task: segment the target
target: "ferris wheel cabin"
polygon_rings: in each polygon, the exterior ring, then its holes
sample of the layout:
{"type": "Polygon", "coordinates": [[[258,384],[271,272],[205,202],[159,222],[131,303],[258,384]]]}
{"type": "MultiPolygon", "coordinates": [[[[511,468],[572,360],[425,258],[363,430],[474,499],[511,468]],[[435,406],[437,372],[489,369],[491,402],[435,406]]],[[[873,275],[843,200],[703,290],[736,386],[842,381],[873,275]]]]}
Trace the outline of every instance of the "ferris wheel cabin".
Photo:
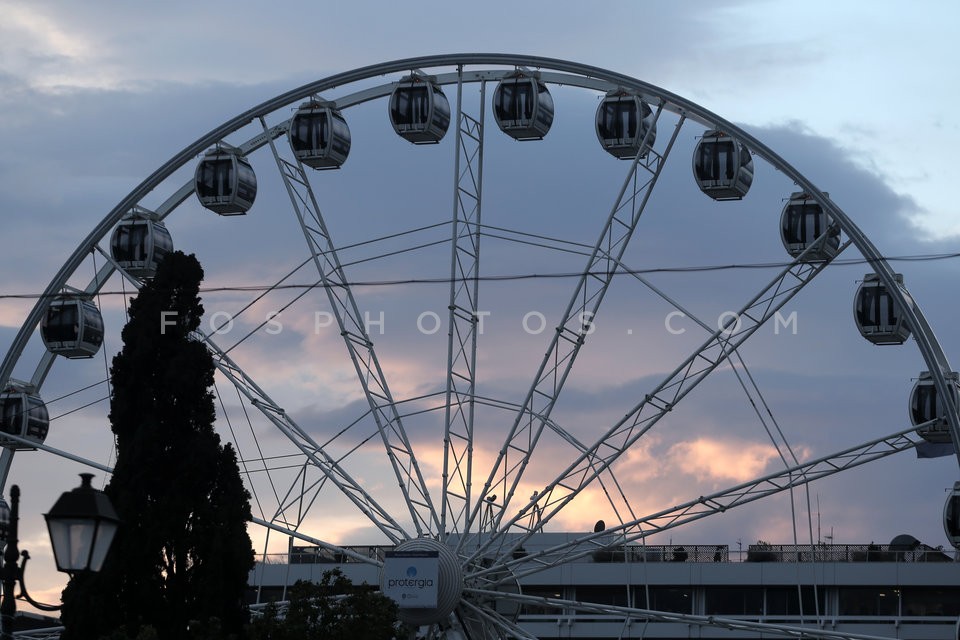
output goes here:
{"type": "MultiPolygon", "coordinates": [[[[863,281],[856,294],[854,304],[854,318],[858,329],[863,337],[875,344],[881,345],[902,344],[910,336],[910,329],[905,320],[896,300],[876,274],[866,274],[863,281]]],[[[903,279],[901,274],[896,274],[896,281],[902,285],[903,279]]]]}
{"type": "MultiPolygon", "coordinates": [[[[927,441],[937,443],[950,443],[951,439],[948,419],[946,415],[947,405],[939,399],[936,387],[932,375],[927,371],[922,371],[911,392],[909,411],[911,423],[916,426],[935,420],[933,424],[918,429],[917,433],[927,441]]],[[[958,389],[960,389],[960,375],[956,372],[951,372],[945,375],[954,405],[958,406],[958,389]]]]}
{"type": "Polygon", "coordinates": [[[120,267],[129,274],[137,278],[148,279],[154,276],[158,266],[164,257],[173,251],[173,243],[170,233],[156,214],[141,208],[137,208],[121,221],[114,230],[111,240],[111,255],[120,267]]]}
{"type": "Polygon", "coordinates": [[[96,354],[102,344],[104,336],[104,329],[102,317],[97,307],[92,301],[74,296],[66,296],[52,300],[41,323],[41,338],[49,352],[69,358],[89,358],[96,354]]]}
{"type": "Polygon", "coordinates": [[[944,511],[944,530],[949,541],[956,549],[960,549],[960,482],[956,482],[945,504],[944,511]]]}
{"type": "Polygon", "coordinates": [[[241,215],[246,213],[254,203],[257,191],[257,183],[255,174],[249,162],[238,150],[219,145],[207,151],[196,168],[195,177],[195,189],[200,202],[203,206],[221,215],[241,215]]]}
{"type": "Polygon", "coordinates": [[[337,169],[344,163],[349,153],[351,144],[351,136],[349,128],[344,118],[331,102],[313,100],[300,106],[291,120],[288,138],[292,151],[298,160],[315,169],[337,169]]]}
{"type": "MultiPolygon", "coordinates": [[[[804,258],[804,262],[817,262],[831,259],[837,255],[840,244],[840,228],[824,210],[821,205],[808,194],[803,192],[794,192],[784,207],[781,217],[781,238],[786,251],[796,259],[813,246],[804,258]],[[816,241],[826,234],[818,244],[816,241]]],[[[823,192],[828,197],[829,193],[823,192]]]]}
{"type": "Polygon", "coordinates": [[[502,79],[494,92],[493,101],[493,112],[498,125],[502,131],[517,140],[540,140],[546,135],[552,124],[554,116],[554,103],[552,97],[544,83],[540,82],[538,78],[522,73],[502,79]]]}
{"type": "Polygon", "coordinates": [[[656,136],[656,126],[653,113],[648,104],[635,94],[622,90],[608,92],[597,109],[595,125],[597,137],[605,151],[619,159],[644,158],[653,146],[656,136]]]}
{"type": "Polygon", "coordinates": [[[443,138],[449,126],[451,117],[449,102],[439,86],[427,77],[415,74],[401,79],[393,91],[389,103],[389,110],[392,126],[398,135],[415,144],[436,144],[443,138]]]}
{"type": "Polygon", "coordinates": [[[29,444],[5,438],[4,434],[14,435],[37,444],[43,444],[49,430],[49,416],[46,406],[30,385],[22,383],[13,383],[0,394],[0,446],[14,450],[32,450],[36,448],[29,444]]]}
{"type": "Polygon", "coordinates": [[[706,131],[698,143],[693,155],[693,171],[697,184],[703,193],[718,201],[743,199],[752,184],[754,171],[752,156],[746,147],[729,135],[719,130],[706,131]]]}

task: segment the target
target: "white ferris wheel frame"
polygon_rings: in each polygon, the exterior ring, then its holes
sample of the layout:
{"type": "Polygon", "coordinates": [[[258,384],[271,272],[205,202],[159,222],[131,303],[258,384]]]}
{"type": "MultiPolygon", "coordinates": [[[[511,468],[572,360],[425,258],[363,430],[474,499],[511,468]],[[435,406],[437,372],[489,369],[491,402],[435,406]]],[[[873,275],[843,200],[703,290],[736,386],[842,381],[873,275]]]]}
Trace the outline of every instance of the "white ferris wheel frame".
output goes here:
{"type": "MultiPolygon", "coordinates": [[[[494,547],[506,558],[588,484],[602,475],[625,447],[637,439],[797,291],[831,261],[804,264],[799,257],[741,311],[751,325],[734,333],[717,330],[695,355],[714,364],[691,375],[688,360],[619,423],[592,444],[578,443],[550,420],[550,412],[586,336],[581,317],[598,309],[609,282],[594,283],[586,268],[523,405],[517,405],[515,422],[483,488],[474,496],[468,481],[457,486],[452,476],[471,477],[473,403],[489,401],[475,394],[477,284],[482,180],[484,88],[521,68],[534,69],[541,82],[605,92],[621,88],[636,93],[656,110],[680,116],[665,151],[635,159],[589,261],[601,272],[614,272],[679,130],[687,120],[727,132],[809,194],[837,224],[850,243],[858,249],[902,310],[943,405],[953,443],[960,442],[960,416],[948,376],[953,370],[917,302],[910,296],[885,258],[842,209],[796,169],[751,134],[693,102],[635,78],[588,65],[536,56],[474,53],[418,57],[372,65],[310,83],[266,101],[215,128],[179,152],[131,191],[98,223],[57,272],[22,325],[0,367],[0,389],[4,387],[50,302],[91,252],[100,252],[107,260],[83,293],[96,294],[119,267],[102,244],[122,218],[173,173],[231,134],[259,120],[264,131],[237,147],[243,155],[268,146],[276,159],[314,261],[336,312],[339,324],[415,527],[408,531],[302,429],[208,336],[197,336],[208,344],[220,372],[321,470],[394,544],[433,533],[442,541],[449,532],[460,534],[457,551],[488,515],[492,535],[463,557],[466,565],[494,547]],[[362,323],[349,285],[301,163],[284,159],[273,140],[286,134],[290,120],[268,127],[264,118],[309,97],[389,74],[438,69],[432,81],[457,87],[455,186],[452,250],[445,424],[444,489],[438,510],[433,504],[386,379],[362,323]],[[541,492],[508,515],[508,506],[542,430],[553,429],[580,450],[580,457],[541,492]],[[467,115],[462,104],[462,87],[471,83],[481,83],[480,115],[467,115]],[[483,514],[496,485],[504,496],[494,513],[483,514]],[[523,524],[534,509],[543,516],[536,526],[523,524]],[[792,278],[801,283],[783,293],[780,285],[792,278]],[[509,449],[519,461],[511,466],[505,458],[509,449]],[[505,542],[508,530],[523,532],[505,542]],[[618,224],[629,231],[614,234],[618,224]]],[[[908,436],[915,427],[651,515],[635,517],[609,531],[628,542],[913,446],[908,436]]],[[[599,533],[522,559],[541,568],[583,557],[603,545],[599,533]]],[[[390,95],[397,83],[387,82],[338,97],[334,102],[340,110],[390,95]]],[[[520,568],[521,560],[509,560],[495,567],[475,569],[469,577],[496,582],[495,572],[517,569],[516,578],[538,570],[520,568]]],[[[191,179],[154,211],[163,219],[194,193],[191,179]]],[[[253,519],[260,525],[351,555],[349,551],[262,519],[253,519]]],[[[39,390],[57,356],[46,351],[29,382],[39,390]]],[[[14,452],[6,448],[0,458],[0,489],[5,483],[14,452]]],[[[40,444],[39,448],[107,470],[104,466],[40,444]]],[[[840,637],[821,630],[819,637],[840,637]]]]}

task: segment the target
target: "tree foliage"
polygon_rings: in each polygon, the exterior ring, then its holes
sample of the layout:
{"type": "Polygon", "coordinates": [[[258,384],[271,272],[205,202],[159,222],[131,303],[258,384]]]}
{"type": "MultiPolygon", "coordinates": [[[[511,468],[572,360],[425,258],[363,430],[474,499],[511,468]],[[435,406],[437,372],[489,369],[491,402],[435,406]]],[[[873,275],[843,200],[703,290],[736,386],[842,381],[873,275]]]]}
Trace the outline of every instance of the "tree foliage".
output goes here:
{"type": "Polygon", "coordinates": [[[319,583],[299,581],[292,586],[288,593],[289,603],[285,616],[281,616],[277,607],[271,604],[266,609],[263,616],[251,622],[249,630],[249,640],[388,640],[405,637],[398,620],[398,609],[396,603],[379,592],[354,584],[338,570],[325,571],[319,583]]]}
{"type": "Polygon", "coordinates": [[[190,337],[204,315],[198,291],[204,273],[196,258],[176,251],[165,258],[154,277],[130,303],[129,320],[122,333],[123,349],[113,360],[110,421],[118,449],[114,473],[106,491],[123,522],[101,573],[74,577],[64,592],[64,639],[87,640],[109,636],[119,630],[133,639],[153,629],[161,640],[241,636],[247,619],[245,596],[249,571],[253,565],[253,549],[245,526],[250,517],[249,495],[243,486],[232,445],[223,445],[213,428],[215,408],[211,390],[215,367],[206,346],[190,337]]]}

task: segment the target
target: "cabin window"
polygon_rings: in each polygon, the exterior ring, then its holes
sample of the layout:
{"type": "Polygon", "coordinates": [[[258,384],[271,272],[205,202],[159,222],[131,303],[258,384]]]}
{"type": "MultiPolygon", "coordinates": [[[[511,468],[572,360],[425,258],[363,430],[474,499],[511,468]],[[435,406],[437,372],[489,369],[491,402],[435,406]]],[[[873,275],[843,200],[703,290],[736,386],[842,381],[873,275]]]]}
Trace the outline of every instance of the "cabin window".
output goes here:
{"type": "Polygon", "coordinates": [[[199,173],[197,177],[197,189],[201,198],[215,198],[231,195],[232,188],[233,158],[215,160],[211,159],[205,160],[201,163],[199,173]]]}
{"type": "Polygon", "coordinates": [[[145,223],[130,225],[123,225],[117,228],[115,238],[112,246],[114,259],[121,262],[138,262],[146,259],[146,247],[147,227],[145,223]]]}
{"type": "Polygon", "coordinates": [[[427,88],[423,86],[403,87],[395,93],[392,112],[394,122],[399,125],[424,125],[428,122],[430,103],[427,88]]]}
{"type": "Polygon", "coordinates": [[[635,101],[631,100],[607,101],[603,106],[603,112],[599,128],[602,139],[637,139],[638,123],[638,107],[635,101]]]}
{"type": "Polygon", "coordinates": [[[79,337],[80,324],[78,310],[75,304],[63,304],[52,306],[48,309],[47,318],[44,329],[44,335],[49,342],[61,342],[76,341],[79,337]]]}
{"type": "Polygon", "coordinates": [[[885,288],[877,286],[866,286],[861,289],[858,307],[858,321],[862,327],[868,328],[891,327],[898,323],[897,309],[893,297],[888,294],[885,288]]]}
{"type": "Polygon", "coordinates": [[[710,181],[724,180],[728,182],[733,180],[736,168],[735,163],[735,147],[732,139],[722,141],[706,141],[700,145],[700,152],[698,157],[697,168],[698,175],[701,180],[710,181]]]}

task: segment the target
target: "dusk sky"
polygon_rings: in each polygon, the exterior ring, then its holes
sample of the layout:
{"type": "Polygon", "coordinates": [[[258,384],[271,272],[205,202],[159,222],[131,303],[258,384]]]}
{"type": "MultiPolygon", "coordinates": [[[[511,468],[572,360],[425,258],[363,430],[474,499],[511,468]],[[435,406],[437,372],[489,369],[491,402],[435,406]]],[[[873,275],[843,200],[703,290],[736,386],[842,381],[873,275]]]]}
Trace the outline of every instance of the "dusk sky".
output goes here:
{"type": "MultiPolygon", "coordinates": [[[[40,292],[92,228],[134,187],[170,157],[227,119],[292,88],[350,69],[411,56],[476,52],[528,54],[586,63],[638,78],[704,106],[761,140],[833,198],[903,275],[956,369],[960,348],[954,322],[960,259],[910,260],[958,253],[960,233],[952,168],[960,134],[953,108],[960,96],[955,77],[957,5],[949,1],[923,3],[913,14],[894,2],[856,3],[719,2],[672,5],[621,1],[598,6],[569,2],[458,4],[424,1],[412,12],[392,3],[285,3],[272,11],[255,2],[171,2],[155,6],[124,3],[0,2],[0,212],[0,352],[5,352],[40,292]]],[[[868,268],[851,249],[786,307],[797,314],[796,333],[763,326],[740,353],[797,458],[811,459],[906,428],[908,393],[924,364],[912,340],[899,347],[874,347],[859,336],[852,321],[852,297],[868,268]]],[[[785,261],[777,224],[793,183],[761,161],[749,196],[741,202],[715,203],[696,190],[689,161],[702,126],[684,126],[624,261],[710,326],[773,279],[775,268],[743,268],[785,261]]],[[[554,127],[543,142],[512,142],[488,118],[483,216],[485,224],[592,244],[629,167],[600,150],[592,126],[599,93],[551,86],[558,111],[554,127]]],[[[451,218],[453,132],[435,147],[413,147],[391,131],[384,99],[347,110],[354,145],[342,171],[310,174],[321,208],[345,262],[374,257],[414,242],[406,239],[349,248],[352,244],[451,218]]],[[[639,516],[784,467],[731,369],[725,365],[622,457],[616,474],[639,516]]],[[[666,323],[672,308],[635,278],[617,277],[552,418],[582,441],[591,442],[633,407],[707,336],[689,317],[666,323]]],[[[491,313],[478,351],[478,392],[508,402],[521,403],[562,309],[587,258],[493,239],[483,246],[481,272],[505,278],[483,283],[480,305],[491,313]],[[545,316],[547,330],[536,336],[522,322],[531,311],[545,316]]],[[[811,485],[810,495],[795,493],[798,542],[829,536],[838,544],[885,543],[906,532],[933,546],[946,544],[941,523],[943,500],[958,475],[956,456],[920,461],[909,451],[811,485]]],[[[190,198],[167,221],[177,248],[197,254],[207,273],[204,303],[208,313],[233,313],[257,294],[237,288],[268,286],[310,257],[268,151],[252,158],[261,185],[256,204],[244,218],[220,218],[190,198]]],[[[320,441],[362,416],[365,402],[338,331],[314,323],[330,304],[318,289],[283,312],[281,332],[256,334],[230,354],[320,441]]],[[[416,326],[425,311],[446,319],[448,284],[385,284],[450,275],[448,244],[348,267],[361,308],[384,316],[383,334],[373,336],[393,394],[410,412],[432,406],[422,395],[444,390],[447,327],[430,336],[416,326]]],[[[18,453],[7,481],[23,489],[22,544],[32,555],[30,589],[36,598],[57,601],[60,587],[41,516],[85,467],[44,453],[18,453]]],[[[747,545],[758,540],[793,543],[790,500],[783,496],[677,529],[651,543],[747,545]]],[[[49,445],[110,464],[110,437],[103,385],[52,405],[49,445]]],[[[43,390],[45,400],[103,380],[108,360],[119,349],[124,301],[133,289],[114,276],[99,301],[110,329],[104,352],[85,362],[57,362],[43,390]]],[[[364,518],[325,493],[302,529],[310,535],[344,545],[380,542],[364,518]]],[[[407,426],[434,500],[439,500],[443,414],[435,411],[412,416],[407,426]]],[[[381,448],[355,454],[351,467],[372,494],[403,518],[381,448]]],[[[545,435],[520,488],[522,498],[552,479],[573,453],[559,440],[545,435]]],[[[505,411],[479,412],[475,484],[481,485],[512,417],[505,411]]],[[[550,525],[555,530],[589,531],[596,519],[616,520],[599,490],[593,488],[550,525]]],[[[256,415],[249,426],[236,393],[221,379],[217,387],[222,436],[266,427],[256,415]]],[[[226,349],[300,291],[271,292],[217,342],[226,349]]],[[[145,205],[156,205],[193,174],[190,162],[145,205]]],[[[286,453],[281,435],[262,430],[261,444],[267,452],[286,453]]],[[[15,375],[29,377],[38,350],[35,340],[25,355],[15,375]]],[[[664,117],[655,147],[661,151],[676,119],[664,117]]],[[[70,283],[82,287],[94,272],[91,258],[70,283]]],[[[259,484],[264,504],[287,488],[259,484]]],[[[290,282],[313,283],[317,273],[304,267],[290,282]]],[[[370,434],[363,424],[332,452],[370,434]]],[[[242,455],[252,457],[252,439],[238,434],[242,455]]],[[[249,127],[229,141],[238,144],[256,133],[249,127]]],[[[447,226],[422,239],[443,239],[447,226]]]]}

